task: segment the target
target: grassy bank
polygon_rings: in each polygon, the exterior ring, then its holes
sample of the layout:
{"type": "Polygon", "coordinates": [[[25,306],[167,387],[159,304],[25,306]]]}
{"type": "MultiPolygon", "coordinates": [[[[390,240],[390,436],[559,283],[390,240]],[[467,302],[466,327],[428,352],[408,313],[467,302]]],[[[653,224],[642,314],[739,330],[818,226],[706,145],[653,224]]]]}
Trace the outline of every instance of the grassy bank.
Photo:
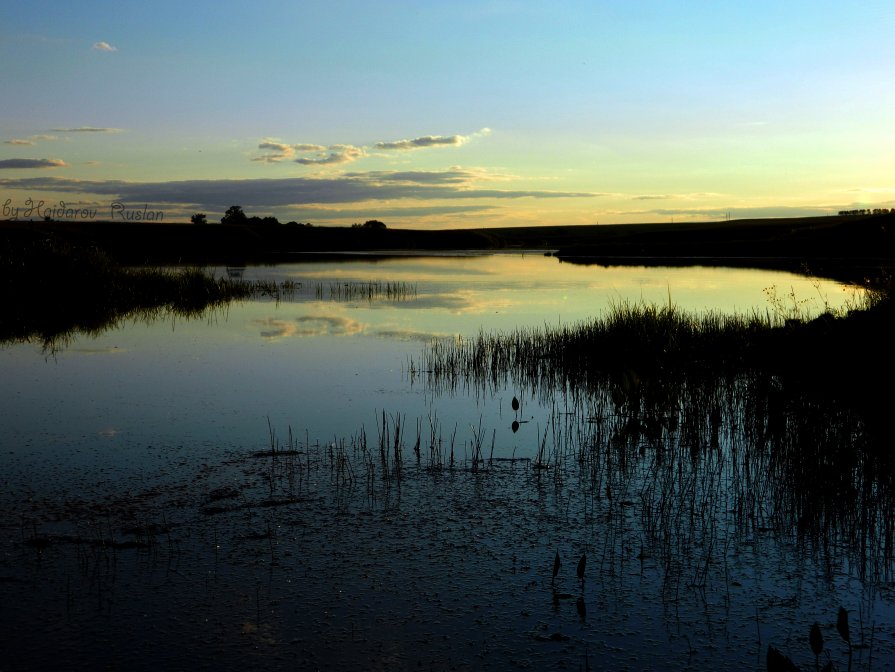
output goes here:
{"type": "Polygon", "coordinates": [[[232,279],[215,277],[199,268],[170,269],[121,267],[96,247],[78,247],[53,238],[22,237],[12,240],[6,239],[0,247],[0,283],[5,289],[7,297],[0,315],[0,341],[37,340],[50,350],[74,332],[99,333],[123,319],[149,319],[163,315],[193,316],[236,299],[240,299],[277,289],[232,279]]]}

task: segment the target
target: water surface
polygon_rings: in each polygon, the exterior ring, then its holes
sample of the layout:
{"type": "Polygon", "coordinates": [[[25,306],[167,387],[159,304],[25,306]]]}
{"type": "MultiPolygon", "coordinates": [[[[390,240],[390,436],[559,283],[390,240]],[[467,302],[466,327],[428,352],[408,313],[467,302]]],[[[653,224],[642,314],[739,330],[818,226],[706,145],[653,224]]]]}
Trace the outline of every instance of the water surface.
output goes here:
{"type": "MultiPolygon", "coordinates": [[[[3,529],[1,625],[14,643],[10,669],[25,669],[66,653],[82,668],[103,661],[139,669],[199,662],[195,642],[224,669],[263,665],[272,668],[577,669],[585,664],[636,669],[761,669],[770,642],[807,667],[815,659],[805,643],[810,623],[821,622],[835,664],[845,669],[846,651],[833,626],[840,605],[873,648],[853,653],[854,669],[890,669],[895,623],[884,523],[872,527],[857,544],[830,508],[826,524],[812,530],[790,499],[821,496],[795,487],[797,460],[781,459],[782,446],[811,441],[830,453],[866,435],[863,419],[788,405],[780,417],[754,380],[667,391],[661,413],[647,409],[631,424],[631,399],[609,389],[580,398],[560,389],[550,398],[519,385],[438,387],[414,364],[430,339],[579,322],[623,301],[672,302],[685,310],[816,314],[856,299],[850,287],[786,273],[742,269],[581,267],[538,255],[508,254],[306,263],[219,271],[296,283],[295,293],[283,299],[237,303],[199,319],[127,323],[96,337],[79,336],[53,354],[33,344],[7,345],[0,353],[5,389],[0,417],[3,529]],[[397,283],[400,295],[344,298],[349,287],[368,282],[397,283]],[[578,581],[574,567],[582,553],[588,557],[585,581],[578,581]],[[557,578],[551,572],[555,552],[564,558],[557,578]],[[650,416],[660,419],[653,434],[646,429],[650,416]],[[551,469],[534,468],[544,454],[551,469]],[[485,463],[469,461],[480,450],[485,463]]],[[[843,481],[863,510],[877,516],[887,506],[868,462],[843,481]]]]}

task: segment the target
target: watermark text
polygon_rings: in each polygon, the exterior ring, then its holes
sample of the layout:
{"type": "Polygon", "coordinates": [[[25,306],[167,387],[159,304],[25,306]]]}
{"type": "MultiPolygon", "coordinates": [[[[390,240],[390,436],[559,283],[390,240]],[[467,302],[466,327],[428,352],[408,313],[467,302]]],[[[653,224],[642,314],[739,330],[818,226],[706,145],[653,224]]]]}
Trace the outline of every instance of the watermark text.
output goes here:
{"type": "MultiPolygon", "coordinates": [[[[15,221],[40,219],[45,220],[96,220],[100,215],[100,209],[96,207],[80,207],[68,204],[63,201],[49,203],[41,199],[35,199],[30,197],[19,203],[14,203],[12,199],[5,199],[0,210],[2,218],[15,221]]],[[[148,204],[134,206],[117,200],[111,203],[108,211],[110,220],[115,221],[142,222],[159,222],[164,221],[164,211],[151,209],[148,204]]]]}

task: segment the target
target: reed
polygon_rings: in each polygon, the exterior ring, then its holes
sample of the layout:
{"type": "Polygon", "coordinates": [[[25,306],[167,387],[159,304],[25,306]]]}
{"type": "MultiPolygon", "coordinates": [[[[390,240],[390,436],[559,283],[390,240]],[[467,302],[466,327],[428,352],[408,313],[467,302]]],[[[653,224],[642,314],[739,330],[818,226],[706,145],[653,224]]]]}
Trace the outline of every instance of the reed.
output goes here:
{"type": "Polygon", "coordinates": [[[370,280],[372,281],[320,282],[310,284],[310,290],[317,300],[328,299],[334,301],[354,302],[361,301],[373,302],[382,300],[395,302],[412,300],[417,294],[416,284],[399,281],[390,281],[370,280]]]}
{"type": "Polygon", "coordinates": [[[533,394],[546,399],[556,390],[590,393],[609,383],[616,394],[627,395],[634,389],[660,399],[664,388],[684,379],[693,380],[732,376],[753,371],[766,371],[802,378],[826,391],[847,386],[874,389],[869,378],[882,364],[885,372],[895,371],[889,345],[881,334],[895,326],[895,301],[889,298],[889,288],[877,286],[865,293],[862,302],[837,313],[825,313],[815,319],[778,307],[760,314],[732,315],[711,312],[691,315],[675,306],[625,302],[613,304],[607,314],[578,324],[517,329],[507,333],[479,333],[476,337],[432,340],[411,368],[415,376],[423,376],[434,393],[474,388],[483,393],[507,389],[512,382],[532,390],[533,394]],[[830,352],[850,352],[856,359],[830,358],[830,352]]]}

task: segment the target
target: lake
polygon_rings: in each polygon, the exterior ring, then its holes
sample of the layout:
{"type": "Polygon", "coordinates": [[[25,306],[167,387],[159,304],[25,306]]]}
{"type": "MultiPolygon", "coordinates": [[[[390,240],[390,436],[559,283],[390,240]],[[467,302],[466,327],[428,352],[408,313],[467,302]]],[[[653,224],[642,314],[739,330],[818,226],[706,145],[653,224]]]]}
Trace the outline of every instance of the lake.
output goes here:
{"type": "Polygon", "coordinates": [[[78,336],[50,351],[33,344],[7,344],[0,352],[4,389],[0,418],[3,531],[0,669],[33,669],[69,659],[73,667],[335,669],[763,669],[769,643],[806,668],[815,663],[808,630],[817,621],[826,641],[820,660],[847,669],[850,651],[835,626],[840,605],[851,618],[852,669],[891,669],[895,648],[895,598],[892,580],[891,498],[868,459],[805,471],[802,446],[858,454],[870,431],[860,412],[823,408],[780,391],[778,381],[726,380],[647,395],[622,388],[538,390],[509,371],[494,380],[438,380],[422,363],[430,342],[579,323],[624,302],[672,303],[687,311],[810,316],[859,302],[859,291],[836,282],[765,270],[578,266],[536,253],[374,257],[216,270],[221,274],[294,283],[279,299],[237,302],[197,319],[135,320],[95,336],[78,336]],[[836,475],[843,512],[802,483],[836,475]]]}

